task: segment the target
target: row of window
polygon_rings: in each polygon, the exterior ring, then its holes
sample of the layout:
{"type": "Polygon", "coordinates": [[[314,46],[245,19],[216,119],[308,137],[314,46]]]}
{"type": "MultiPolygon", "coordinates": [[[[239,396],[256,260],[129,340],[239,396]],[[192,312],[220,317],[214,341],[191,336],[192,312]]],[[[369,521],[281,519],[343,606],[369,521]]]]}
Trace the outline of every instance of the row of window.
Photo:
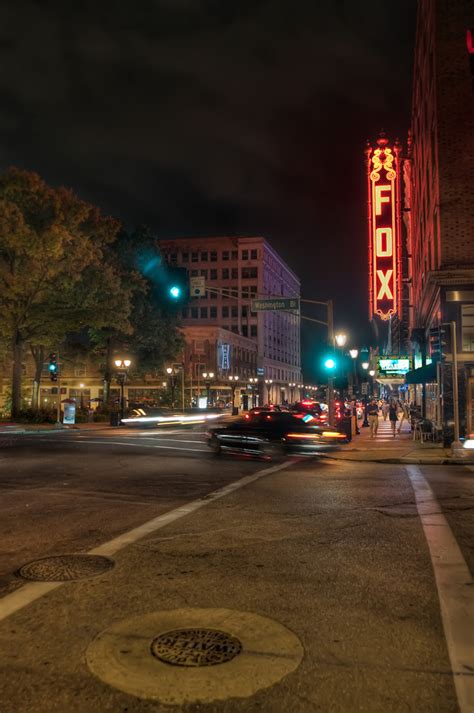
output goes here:
{"type": "MultiPolygon", "coordinates": [[[[218,251],[203,251],[199,252],[181,252],[181,262],[185,263],[208,262],[218,262],[218,251]]],[[[242,260],[254,260],[258,259],[258,253],[257,249],[246,249],[241,251],[240,258],[242,260]]],[[[221,257],[223,261],[235,260],[239,260],[239,250],[226,250],[222,252],[221,257]]],[[[175,261],[177,258],[177,254],[170,254],[171,261],[175,261]]]]}
{"type": "MultiPolygon", "coordinates": [[[[218,309],[216,306],[204,307],[199,307],[183,308],[181,313],[183,319],[199,319],[197,318],[206,319],[217,319],[218,315],[218,309]]],[[[238,318],[239,314],[239,310],[238,306],[223,306],[221,309],[221,317],[224,319],[228,319],[229,317],[238,318]]],[[[249,316],[250,312],[248,306],[242,305],[240,311],[240,315],[245,318],[249,316]]]]}
{"type": "MultiPolygon", "coordinates": [[[[200,276],[212,281],[219,279],[218,273],[218,269],[203,269],[199,270],[195,269],[190,271],[190,276],[195,277],[200,276]]],[[[241,278],[244,279],[258,279],[258,267],[243,267],[240,272],[241,278]]],[[[238,268],[223,268],[221,271],[221,279],[224,280],[231,280],[229,279],[237,280],[239,276],[238,268]]]]}

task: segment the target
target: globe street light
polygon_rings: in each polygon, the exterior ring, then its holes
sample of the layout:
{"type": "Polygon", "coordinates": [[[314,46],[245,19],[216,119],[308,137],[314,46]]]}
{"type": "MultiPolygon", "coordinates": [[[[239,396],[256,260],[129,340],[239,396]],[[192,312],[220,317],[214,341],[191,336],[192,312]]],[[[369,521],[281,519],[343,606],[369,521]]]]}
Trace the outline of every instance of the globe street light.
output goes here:
{"type": "Polygon", "coordinates": [[[211,382],[214,378],[214,372],[203,372],[202,375],[206,387],[207,393],[207,406],[209,407],[211,399],[210,397],[211,395],[211,382]]]}
{"type": "Polygon", "coordinates": [[[272,386],[273,380],[271,379],[265,379],[265,383],[267,388],[267,398],[269,405],[270,403],[270,394],[272,386]]]}
{"type": "Polygon", "coordinates": [[[232,415],[237,415],[238,413],[238,407],[235,406],[235,392],[239,378],[239,376],[237,375],[229,375],[229,379],[232,391],[232,415]]]}
{"type": "Polygon", "coordinates": [[[296,383],[292,382],[291,381],[288,385],[290,389],[290,395],[291,403],[295,402],[294,401],[294,390],[296,386],[296,383]]]}
{"type": "Polygon", "coordinates": [[[252,406],[254,409],[257,405],[256,400],[257,400],[258,390],[257,383],[258,385],[258,378],[256,377],[250,377],[249,380],[248,380],[251,386],[252,392],[252,406]]]}
{"type": "Polygon", "coordinates": [[[171,396],[172,408],[175,409],[175,394],[177,379],[177,377],[175,369],[171,367],[167,367],[166,372],[168,375],[169,383],[171,390],[171,396]]]}
{"type": "Polygon", "coordinates": [[[335,335],[334,339],[336,344],[339,348],[343,348],[345,346],[347,339],[347,335],[343,333],[340,333],[335,335]]]}
{"type": "Polygon", "coordinates": [[[124,419],[124,383],[127,377],[127,372],[132,363],[130,359],[126,358],[117,358],[113,361],[117,371],[117,379],[120,385],[120,420],[124,419]]]}
{"type": "Polygon", "coordinates": [[[357,349],[354,348],[349,350],[349,353],[352,359],[355,360],[358,356],[359,352],[358,349],[357,349]]]}
{"type": "Polygon", "coordinates": [[[367,362],[362,362],[361,365],[364,370],[367,370],[369,367],[369,363],[367,362]]]}

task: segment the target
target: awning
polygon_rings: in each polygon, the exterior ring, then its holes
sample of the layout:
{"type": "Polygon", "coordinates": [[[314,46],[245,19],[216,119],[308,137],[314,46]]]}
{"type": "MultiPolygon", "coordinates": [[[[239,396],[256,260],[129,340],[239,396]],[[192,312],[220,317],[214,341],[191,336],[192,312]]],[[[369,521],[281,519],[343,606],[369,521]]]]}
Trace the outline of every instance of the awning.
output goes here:
{"type": "Polygon", "coordinates": [[[406,373],[405,378],[405,384],[423,384],[436,382],[437,378],[436,363],[432,362],[432,363],[426,365],[408,372],[406,373]]]}

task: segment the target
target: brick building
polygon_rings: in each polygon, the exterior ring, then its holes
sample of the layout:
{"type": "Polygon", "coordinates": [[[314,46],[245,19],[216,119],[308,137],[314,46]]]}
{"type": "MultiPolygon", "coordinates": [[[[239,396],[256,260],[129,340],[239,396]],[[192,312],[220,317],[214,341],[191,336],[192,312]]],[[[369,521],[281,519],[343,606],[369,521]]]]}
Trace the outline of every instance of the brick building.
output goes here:
{"type": "Polygon", "coordinates": [[[409,376],[427,416],[439,421],[446,433],[451,429],[453,416],[450,353],[440,365],[429,364],[429,330],[452,320],[456,321],[459,358],[459,388],[461,420],[461,432],[474,431],[474,184],[473,175],[474,155],[474,131],[473,92],[470,60],[466,45],[466,32],[474,23],[473,0],[419,0],[414,65],[411,129],[405,179],[409,261],[410,293],[410,327],[417,360],[424,370],[409,376]]]}
{"type": "Polygon", "coordinates": [[[300,347],[300,316],[292,312],[251,312],[251,300],[258,297],[300,297],[300,282],[296,275],[263,237],[206,237],[202,238],[179,238],[159,241],[160,250],[168,264],[187,268],[190,277],[204,277],[206,286],[205,296],[191,299],[191,303],[182,309],[182,324],[187,346],[185,369],[190,378],[197,379],[200,366],[199,351],[203,349],[202,340],[195,337],[196,328],[206,329],[207,352],[206,367],[220,374],[223,380],[236,371],[243,382],[250,377],[259,377],[260,402],[266,401],[268,397],[265,379],[272,381],[268,386],[270,399],[276,403],[299,394],[288,385],[302,382],[300,347]]]}

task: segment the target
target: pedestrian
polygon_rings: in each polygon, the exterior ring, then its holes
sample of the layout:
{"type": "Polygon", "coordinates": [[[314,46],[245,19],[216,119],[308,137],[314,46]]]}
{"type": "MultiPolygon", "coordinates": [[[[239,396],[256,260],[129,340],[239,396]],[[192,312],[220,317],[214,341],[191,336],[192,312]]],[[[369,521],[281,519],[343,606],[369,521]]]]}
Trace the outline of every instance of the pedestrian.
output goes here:
{"type": "Polygon", "coordinates": [[[385,398],[382,405],[382,410],[383,420],[386,421],[388,417],[389,409],[389,404],[387,400],[385,398]]]}
{"type": "Polygon", "coordinates": [[[392,431],[394,438],[396,435],[396,430],[398,419],[398,406],[396,401],[393,398],[390,403],[389,410],[389,419],[391,423],[392,431]]]}
{"type": "Polygon", "coordinates": [[[378,426],[378,405],[375,399],[373,397],[367,407],[367,414],[369,422],[370,430],[370,437],[373,438],[377,434],[378,426]]]}
{"type": "Polygon", "coordinates": [[[398,431],[399,435],[401,433],[402,425],[406,420],[409,425],[410,421],[410,410],[408,405],[407,402],[399,403],[401,415],[398,431]]]}

